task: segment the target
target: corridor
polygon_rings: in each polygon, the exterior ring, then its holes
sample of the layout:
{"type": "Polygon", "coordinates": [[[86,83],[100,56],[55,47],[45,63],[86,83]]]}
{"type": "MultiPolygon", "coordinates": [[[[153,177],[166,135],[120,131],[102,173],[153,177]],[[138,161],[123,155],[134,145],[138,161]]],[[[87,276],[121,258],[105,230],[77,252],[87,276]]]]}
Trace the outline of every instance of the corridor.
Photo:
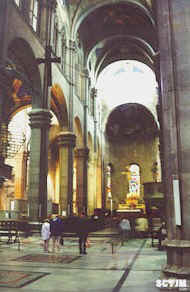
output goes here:
{"type": "MultiPolygon", "coordinates": [[[[64,239],[64,245],[58,253],[44,253],[42,247],[42,242],[38,235],[26,238],[22,238],[22,242],[19,250],[17,244],[8,245],[1,241],[0,248],[0,256],[1,260],[0,269],[0,286],[1,292],[11,292],[15,291],[38,292],[42,291],[61,292],[133,292],[153,292],[160,291],[156,286],[156,280],[159,280],[161,267],[166,262],[166,256],[165,251],[159,251],[156,247],[152,248],[150,238],[135,239],[131,239],[122,246],[118,238],[110,237],[110,230],[104,230],[102,233],[98,232],[89,235],[90,245],[87,250],[88,254],[80,256],[78,250],[78,239],[69,237],[64,239]]],[[[50,243],[50,251],[51,249],[51,241],[50,243]]]]}

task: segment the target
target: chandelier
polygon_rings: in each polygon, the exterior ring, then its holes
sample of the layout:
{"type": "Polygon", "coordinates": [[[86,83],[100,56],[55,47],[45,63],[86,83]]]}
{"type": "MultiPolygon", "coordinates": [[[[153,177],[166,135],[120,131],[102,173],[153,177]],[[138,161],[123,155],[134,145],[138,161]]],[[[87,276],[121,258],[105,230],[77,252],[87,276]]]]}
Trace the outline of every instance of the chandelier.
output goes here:
{"type": "Polygon", "coordinates": [[[8,129],[7,125],[6,124],[2,124],[0,127],[0,157],[4,158],[13,158],[16,154],[21,148],[24,144],[26,140],[26,137],[24,133],[11,133],[8,129]]]}

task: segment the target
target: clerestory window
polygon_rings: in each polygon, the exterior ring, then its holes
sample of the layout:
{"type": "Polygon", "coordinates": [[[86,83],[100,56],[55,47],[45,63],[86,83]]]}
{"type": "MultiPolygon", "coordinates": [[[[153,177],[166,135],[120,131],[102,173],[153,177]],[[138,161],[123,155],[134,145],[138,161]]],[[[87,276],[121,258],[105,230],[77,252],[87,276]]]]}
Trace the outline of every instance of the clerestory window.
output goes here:
{"type": "Polygon", "coordinates": [[[66,70],[66,38],[65,33],[63,33],[62,38],[62,45],[61,43],[62,47],[62,53],[61,51],[62,59],[61,57],[62,61],[61,66],[62,66],[62,70],[65,74],[66,70]]]}
{"type": "Polygon", "coordinates": [[[56,15],[54,18],[53,34],[53,51],[55,54],[56,55],[57,55],[58,47],[58,40],[59,36],[58,25],[58,20],[56,15]]]}
{"type": "Polygon", "coordinates": [[[30,23],[33,28],[35,32],[37,32],[38,24],[39,7],[39,3],[38,0],[31,0],[30,7],[30,23]]]}
{"type": "Polygon", "coordinates": [[[14,1],[19,8],[21,7],[21,0],[14,0],[14,1]]]}

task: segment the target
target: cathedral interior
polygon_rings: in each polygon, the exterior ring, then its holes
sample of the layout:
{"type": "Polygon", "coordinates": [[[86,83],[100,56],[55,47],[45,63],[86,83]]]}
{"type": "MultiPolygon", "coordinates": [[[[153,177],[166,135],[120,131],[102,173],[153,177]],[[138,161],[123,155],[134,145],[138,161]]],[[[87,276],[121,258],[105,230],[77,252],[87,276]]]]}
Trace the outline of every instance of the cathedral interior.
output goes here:
{"type": "MultiPolygon", "coordinates": [[[[32,0],[0,0],[0,85],[0,221],[15,221],[40,222],[54,214],[67,217],[84,213],[89,217],[96,215],[101,216],[108,211],[111,222],[115,218],[132,218],[139,222],[146,222],[143,231],[147,231],[152,218],[158,218],[167,224],[167,237],[164,242],[166,262],[161,271],[165,276],[186,279],[190,279],[190,264],[188,258],[190,254],[190,162],[189,113],[190,105],[189,92],[190,68],[189,64],[190,22],[190,5],[189,0],[32,0]]],[[[119,292],[121,287],[116,286],[114,292],[119,292]]]]}

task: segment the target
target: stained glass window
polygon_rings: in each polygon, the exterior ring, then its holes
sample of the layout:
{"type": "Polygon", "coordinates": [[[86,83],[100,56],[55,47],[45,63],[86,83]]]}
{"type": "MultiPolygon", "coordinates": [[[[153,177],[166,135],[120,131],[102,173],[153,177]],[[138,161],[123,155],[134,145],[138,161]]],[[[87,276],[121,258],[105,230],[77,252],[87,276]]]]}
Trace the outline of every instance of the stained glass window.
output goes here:
{"type": "Polygon", "coordinates": [[[139,195],[140,197],[140,169],[138,165],[137,164],[134,164],[130,165],[129,169],[130,173],[129,178],[129,193],[132,194],[139,195]]]}
{"type": "Polygon", "coordinates": [[[107,192],[107,198],[110,198],[112,196],[111,193],[111,167],[112,166],[108,165],[107,166],[106,172],[107,176],[106,190],[107,192]]]}

